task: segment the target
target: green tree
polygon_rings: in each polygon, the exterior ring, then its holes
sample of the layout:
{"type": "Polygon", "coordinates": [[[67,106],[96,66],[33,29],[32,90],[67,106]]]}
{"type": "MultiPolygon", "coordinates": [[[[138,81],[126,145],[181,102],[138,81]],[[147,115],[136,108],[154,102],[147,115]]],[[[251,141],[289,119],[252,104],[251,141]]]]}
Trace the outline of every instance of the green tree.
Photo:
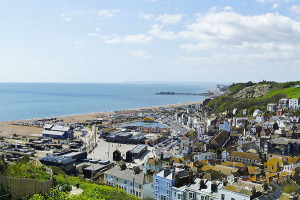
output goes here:
{"type": "Polygon", "coordinates": [[[122,171],[127,169],[127,167],[125,163],[123,162],[120,166],[120,170],[122,170],[122,171]]]}
{"type": "Polygon", "coordinates": [[[287,185],[284,189],[284,193],[291,194],[289,193],[294,193],[296,190],[294,186],[292,185],[287,185]]]}

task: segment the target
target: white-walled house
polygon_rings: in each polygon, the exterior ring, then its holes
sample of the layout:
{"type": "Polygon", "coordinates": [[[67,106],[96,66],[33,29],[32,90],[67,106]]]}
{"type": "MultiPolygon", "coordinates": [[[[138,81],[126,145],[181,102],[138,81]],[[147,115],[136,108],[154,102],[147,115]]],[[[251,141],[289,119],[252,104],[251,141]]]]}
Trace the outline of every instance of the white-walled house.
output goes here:
{"type": "Polygon", "coordinates": [[[289,109],[291,109],[295,110],[299,109],[299,99],[295,98],[291,98],[290,100],[289,98],[289,109]]]}
{"type": "Polygon", "coordinates": [[[194,155],[194,159],[195,161],[206,160],[216,160],[217,158],[217,154],[213,152],[208,152],[204,153],[201,153],[194,155]]]}
{"type": "Polygon", "coordinates": [[[149,180],[144,173],[135,174],[133,170],[128,169],[120,171],[120,167],[117,166],[104,172],[104,180],[106,184],[117,188],[122,189],[129,194],[132,194],[142,199],[151,198],[153,193],[152,184],[149,180]]]}
{"type": "Polygon", "coordinates": [[[276,104],[274,103],[269,103],[267,106],[267,111],[271,112],[275,112],[276,110],[276,104]]]}
{"type": "Polygon", "coordinates": [[[219,132],[223,130],[225,130],[227,132],[231,132],[231,126],[227,121],[223,121],[223,123],[220,123],[219,126],[219,132]]]}
{"type": "Polygon", "coordinates": [[[241,187],[229,185],[227,185],[218,190],[218,200],[250,200],[252,195],[251,191],[245,189],[241,187]]]}
{"type": "Polygon", "coordinates": [[[262,111],[259,109],[255,109],[253,113],[253,117],[257,117],[258,115],[262,114],[262,111]]]}

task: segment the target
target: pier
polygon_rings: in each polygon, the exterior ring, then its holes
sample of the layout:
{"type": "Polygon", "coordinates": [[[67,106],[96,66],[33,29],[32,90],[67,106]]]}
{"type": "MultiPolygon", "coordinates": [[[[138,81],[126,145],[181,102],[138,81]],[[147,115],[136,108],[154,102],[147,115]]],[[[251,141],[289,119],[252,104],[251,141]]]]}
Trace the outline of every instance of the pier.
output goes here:
{"type": "Polygon", "coordinates": [[[183,95],[198,96],[210,96],[214,95],[214,94],[210,92],[196,93],[185,93],[179,92],[181,93],[171,92],[158,92],[154,94],[159,95],[183,95]]]}

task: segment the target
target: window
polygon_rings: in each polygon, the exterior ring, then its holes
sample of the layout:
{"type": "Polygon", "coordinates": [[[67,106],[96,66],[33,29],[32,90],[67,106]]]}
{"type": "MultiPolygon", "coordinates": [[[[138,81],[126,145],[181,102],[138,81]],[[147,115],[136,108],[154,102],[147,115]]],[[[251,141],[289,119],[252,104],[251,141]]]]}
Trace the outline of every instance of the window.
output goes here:
{"type": "Polygon", "coordinates": [[[156,181],[157,184],[159,182],[157,178],[156,181]]]}
{"type": "Polygon", "coordinates": [[[195,197],[195,193],[191,192],[189,192],[189,197],[190,199],[194,199],[195,197]]]}
{"type": "Polygon", "coordinates": [[[158,186],[156,186],[156,191],[158,191],[158,186]]]}
{"type": "Polygon", "coordinates": [[[134,183],[130,182],[130,186],[134,185],[132,184],[134,183]]]}
{"type": "Polygon", "coordinates": [[[225,194],[221,194],[221,200],[225,200],[225,194]]]}
{"type": "Polygon", "coordinates": [[[158,195],[156,193],[155,198],[157,200],[158,200],[158,195]]]}
{"type": "Polygon", "coordinates": [[[118,181],[118,178],[115,179],[118,181]]]}
{"type": "Polygon", "coordinates": [[[167,187],[171,186],[170,185],[169,181],[168,183],[167,181],[167,187]]]}
{"type": "Polygon", "coordinates": [[[139,185],[139,189],[142,189],[142,185],[139,185]]]}
{"type": "Polygon", "coordinates": [[[166,190],[167,195],[169,195],[169,190],[166,190]]]}
{"type": "Polygon", "coordinates": [[[231,198],[231,200],[235,200],[235,198],[231,198]]]}
{"type": "Polygon", "coordinates": [[[127,184],[127,181],[123,182],[126,184],[127,184]]]}
{"type": "Polygon", "coordinates": [[[181,200],[182,199],[182,195],[180,194],[178,194],[178,199],[181,200]]]}

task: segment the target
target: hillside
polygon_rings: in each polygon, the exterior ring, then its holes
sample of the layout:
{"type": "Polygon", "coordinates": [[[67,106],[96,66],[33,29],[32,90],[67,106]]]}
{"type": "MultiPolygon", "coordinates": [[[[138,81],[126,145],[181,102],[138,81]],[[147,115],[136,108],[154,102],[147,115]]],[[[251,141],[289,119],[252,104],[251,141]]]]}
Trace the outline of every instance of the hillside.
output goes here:
{"type": "Polygon", "coordinates": [[[300,88],[295,88],[295,85],[300,85],[300,81],[280,83],[273,82],[269,82],[263,81],[265,82],[254,83],[250,82],[244,83],[240,83],[232,84],[229,88],[228,92],[225,94],[216,98],[209,102],[207,106],[212,108],[217,112],[223,112],[227,110],[227,109],[232,111],[235,107],[241,111],[243,109],[248,109],[250,114],[251,113],[258,108],[266,111],[268,103],[278,103],[279,98],[300,98],[300,88]]]}

